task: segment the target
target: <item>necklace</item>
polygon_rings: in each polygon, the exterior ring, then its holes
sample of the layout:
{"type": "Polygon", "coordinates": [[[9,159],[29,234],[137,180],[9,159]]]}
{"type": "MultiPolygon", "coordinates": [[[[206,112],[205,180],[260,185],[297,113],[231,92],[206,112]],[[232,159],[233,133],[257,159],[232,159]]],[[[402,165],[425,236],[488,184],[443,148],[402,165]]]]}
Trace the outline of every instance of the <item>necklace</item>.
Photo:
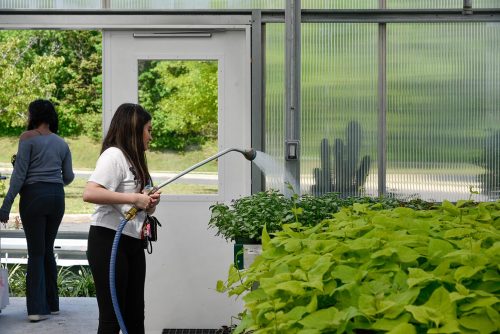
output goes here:
{"type": "Polygon", "coordinates": [[[42,132],[37,129],[34,129],[39,135],[43,135],[42,132]]]}

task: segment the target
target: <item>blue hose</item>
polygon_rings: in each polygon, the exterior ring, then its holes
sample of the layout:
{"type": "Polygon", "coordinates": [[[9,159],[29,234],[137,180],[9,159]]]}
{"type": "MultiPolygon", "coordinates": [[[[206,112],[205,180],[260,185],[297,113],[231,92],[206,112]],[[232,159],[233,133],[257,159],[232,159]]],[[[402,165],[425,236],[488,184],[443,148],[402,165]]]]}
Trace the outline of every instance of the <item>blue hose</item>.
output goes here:
{"type": "Polygon", "coordinates": [[[112,302],[114,310],[116,316],[121,330],[123,334],[128,334],[119,306],[116,291],[115,278],[116,260],[118,247],[121,235],[124,228],[128,220],[122,219],[117,229],[113,243],[112,248],[110,261],[109,278],[110,289],[112,302]]]}

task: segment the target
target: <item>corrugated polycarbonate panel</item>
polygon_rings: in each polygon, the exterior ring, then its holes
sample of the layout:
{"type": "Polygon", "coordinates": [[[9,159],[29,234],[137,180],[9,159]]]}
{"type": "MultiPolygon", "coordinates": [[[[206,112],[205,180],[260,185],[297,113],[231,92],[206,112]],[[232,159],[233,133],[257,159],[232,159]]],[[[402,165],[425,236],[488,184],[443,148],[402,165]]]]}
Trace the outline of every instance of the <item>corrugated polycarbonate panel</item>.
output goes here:
{"type": "Polygon", "coordinates": [[[377,194],[377,24],[302,24],[302,64],[301,155],[301,188],[303,193],[321,194],[327,192],[339,192],[345,195],[377,194]]]}
{"type": "MultiPolygon", "coordinates": [[[[386,0],[386,4],[387,8],[392,9],[452,9],[463,8],[464,0],[386,0]]],[[[500,8],[500,0],[473,0],[472,3],[473,8],[500,8]]]]}
{"type": "MultiPolygon", "coordinates": [[[[371,195],[377,194],[377,83],[377,24],[303,24],[302,30],[301,161],[301,192],[318,194],[333,191],[341,192],[345,194],[364,193],[371,195]]],[[[265,152],[274,157],[279,167],[284,165],[284,44],[283,37],[285,32],[283,24],[268,24],[266,31],[266,107],[265,152]]],[[[266,188],[282,189],[282,180],[279,171],[266,176],[266,188]]]]}
{"type": "MultiPolygon", "coordinates": [[[[111,0],[111,8],[120,9],[285,9],[286,0],[111,0]]],[[[355,1],[349,0],[302,0],[301,3],[302,8],[307,9],[372,9],[378,7],[378,0],[359,0],[355,1]]]]}
{"type": "Polygon", "coordinates": [[[387,142],[388,161],[387,166],[387,191],[402,197],[418,194],[422,199],[445,200],[469,199],[484,200],[497,198],[499,189],[500,157],[500,23],[437,23],[433,24],[392,24],[387,26],[387,65],[388,87],[387,142]],[[481,195],[470,194],[470,187],[481,195]]]}
{"type": "MultiPolygon", "coordinates": [[[[109,0],[110,8],[115,9],[142,9],[146,10],[153,9],[285,9],[285,0],[109,0]]],[[[102,5],[102,0],[0,0],[0,8],[7,9],[99,9],[102,5]]],[[[375,9],[379,7],[379,0],[302,0],[301,5],[303,9],[375,9]]],[[[428,9],[463,8],[463,0],[386,0],[386,7],[394,9],[428,9]]],[[[473,0],[473,8],[500,8],[500,1],[496,0],[473,0]]]]}
{"type": "Polygon", "coordinates": [[[266,34],[265,47],[266,56],[265,63],[265,126],[264,133],[265,138],[264,149],[265,153],[269,155],[274,162],[272,169],[264,171],[265,175],[265,185],[266,189],[272,189],[283,190],[284,154],[284,144],[285,134],[284,130],[285,118],[285,93],[284,89],[285,71],[284,61],[285,53],[285,43],[284,39],[285,31],[285,24],[267,24],[265,34],[266,34]]]}
{"type": "Polygon", "coordinates": [[[101,0],[0,0],[0,8],[7,9],[97,9],[101,8],[101,0]]]}

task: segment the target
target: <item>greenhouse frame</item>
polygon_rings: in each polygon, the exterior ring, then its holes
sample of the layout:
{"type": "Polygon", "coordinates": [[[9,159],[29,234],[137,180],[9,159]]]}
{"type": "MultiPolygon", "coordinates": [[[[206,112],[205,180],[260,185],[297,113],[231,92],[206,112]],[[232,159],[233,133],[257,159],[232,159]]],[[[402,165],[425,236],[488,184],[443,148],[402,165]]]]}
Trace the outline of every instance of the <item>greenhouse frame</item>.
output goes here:
{"type": "Polygon", "coordinates": [[[220,62],[218,148],[251,147],[273,160],[271,165],[261,166],[230,155],[219,160],[218,195],[165,196],[157,217],[168,226],[159,236],[163,240],[148,259],[146,291],[146,329],[152,333],[167,328],[218,328],[241,310],[244,301],[230,299],[214,291],[214,283],[224,275],[233,258],[233,245],[213,236],[213,231],[206,231],[209,207],[217,202],[229,203],[235,199],[275,188],[290,196],[293,192],[318,196],[333,192],[347,196],[392,197],[404,200],[416,198],[437,202],[473,199],[482,203],[500,199],[500,4],[497,0],[289,0],[275,1],[253,0],[136,0],[0,0],[0,30],[98,30],[103,32],[103,128],[105,132],[117,106],[127,100],[138,103],[136,82],[123,86],[138,75],[136,69],[124,70],[139,59],[212,59],[220,62]]]}

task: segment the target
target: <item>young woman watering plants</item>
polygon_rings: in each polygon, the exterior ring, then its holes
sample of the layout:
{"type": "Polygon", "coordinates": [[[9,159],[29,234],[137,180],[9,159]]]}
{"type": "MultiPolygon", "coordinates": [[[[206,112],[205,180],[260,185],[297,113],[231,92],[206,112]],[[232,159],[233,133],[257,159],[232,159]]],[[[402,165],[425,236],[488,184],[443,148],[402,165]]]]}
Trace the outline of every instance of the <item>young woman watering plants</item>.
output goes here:
{"type": "Polygon", "coordinates": [[[87,256],[94,279],[99,310],[99,324],[98,333],[119,333],[120,329],[113,307],[110,290],[109,277],[111,252],[115,233],[126,212],[134,206],[141,210],[130,220],[124,228],[117,252],[116,265],[116,289],[120,308],[129,333],[144,333],[144,290],[146,266],[142,231],[146,213],[152,214],[160,200],[160,191],[149,195],[142,191],[152,183],[147,164],[145,153],[152,138],[151,116],[144,108],[136,104],[127,103],[119,106],[113,117],[107,134],[103,142],[100,156],[95,169],[86,185],[83,196],[84,201],[97,204],[89,232],[87,256]]]}

